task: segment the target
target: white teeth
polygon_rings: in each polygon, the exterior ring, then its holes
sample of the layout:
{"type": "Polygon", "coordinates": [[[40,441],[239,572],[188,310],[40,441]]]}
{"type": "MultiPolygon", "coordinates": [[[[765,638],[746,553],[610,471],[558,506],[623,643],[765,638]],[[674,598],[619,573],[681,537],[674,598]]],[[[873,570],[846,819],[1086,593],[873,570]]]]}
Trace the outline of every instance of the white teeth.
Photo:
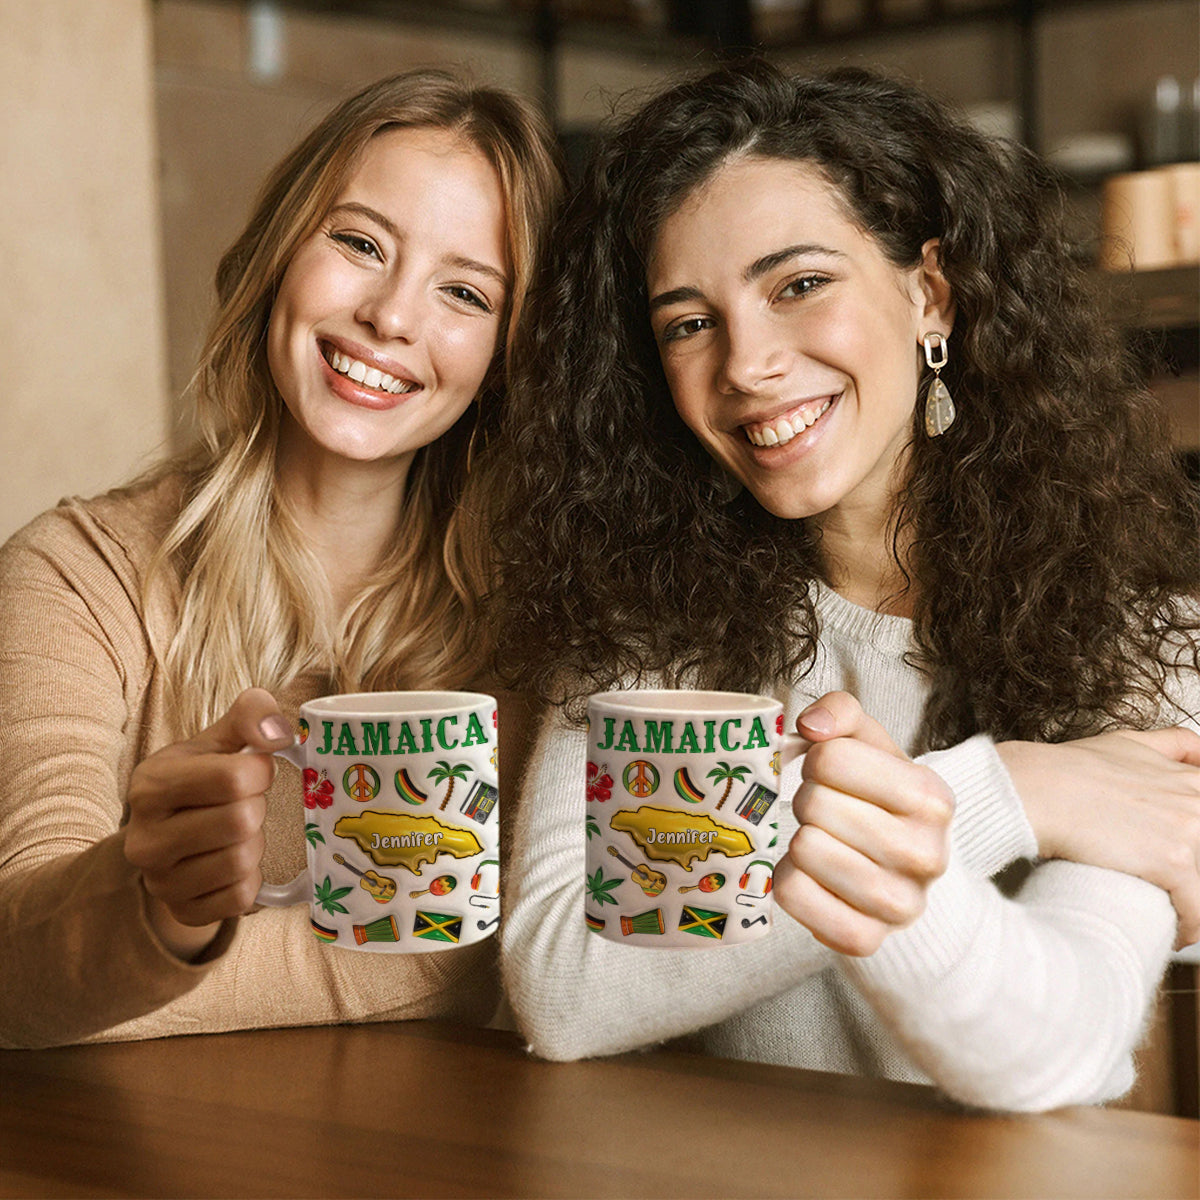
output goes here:
{"type": "Polygon", "coordinates": [[[336,350],[331,349],[326,359],[336,371],[365,386],[395,394],[416,391],[419,385],[398,379],[336,350]]]}
{"type": "Polygon", "coordinates": [[[826,412],[832,403],[832,398],[827,400],[817,409],[793,414],[791,418],[780,418],[754,429],[746,428],[745,433],[749,441],[755,445],[765,447],[783,445],[789,442],[801,432],[814,424],[818,418],[826,412]]]}

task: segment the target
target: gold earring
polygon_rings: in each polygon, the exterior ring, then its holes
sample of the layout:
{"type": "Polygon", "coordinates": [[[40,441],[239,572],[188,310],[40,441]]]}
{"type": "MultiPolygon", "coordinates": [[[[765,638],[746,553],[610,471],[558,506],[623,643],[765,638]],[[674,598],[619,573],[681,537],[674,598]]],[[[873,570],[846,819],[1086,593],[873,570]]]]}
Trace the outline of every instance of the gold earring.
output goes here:
{"type": "Polygon", "coordinates": [[[940,377],[940,370],[947,365],[948,360],[946,339],[938,331],[924,334],[923,345],[926,364],[935,374],[926,391],[924,420],[926,433],[930,437],[939,437],[947,431],[956,419],[956,411],[950,392],[940,377]]]}

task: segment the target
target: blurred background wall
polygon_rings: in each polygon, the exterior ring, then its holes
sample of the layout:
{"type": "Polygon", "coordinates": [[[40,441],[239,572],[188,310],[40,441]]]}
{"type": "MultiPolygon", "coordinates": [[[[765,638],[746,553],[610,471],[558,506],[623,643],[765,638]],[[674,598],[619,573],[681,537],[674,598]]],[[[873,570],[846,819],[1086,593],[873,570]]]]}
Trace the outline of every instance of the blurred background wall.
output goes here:
{"type": "Polygon", "coordinates": [[[154,114],[155,75],[151,13],[143,0],[36,0],[0,0],[0,326],[5,344],[0,371],[0,539],[66,493],[92,493],[112,487],[167,442],[170,419],[165,368],[165,314],[154,114]]]}
{"type": "MultiPolygon", "coordinates": [[[[1064,165],[1072,198],[1097,224],[1104,177],[1143,165],[1156,86],[1167,76],[1177,81],[1186,117],[1200,54],[1200,7],[1192,0],[597,0],[330,0],[0,0],[0,204],[7,218],[0,234],[0,312],[8,338],[0,435],[5,487],[0,493],[0,539],[65,494],[103,491],[187,439],[184,390],[203,336],[217,257],[238,231],[266,169],[336,100],[383,74],[425,63],[464,66],[478,78],[514,87],[546,103],[571,148],[609,112],[615,97],[714,62],[715,40],[767,43],[769,56],[797,68],[851,62],[899,73],[964,106],[987,128],[1028,139],[1064,165]]],[[[1162,297],[1150,296],[1148,326],[1195,327],[1193,271],[1152,272],[1183,316],[1162,317],[1162,297]]],[[[1194,363],[1184,363],[1183,376],[1162,381],[1184,444],[1200,439],[1188,426],[1195,395],[1194,363]]]]}

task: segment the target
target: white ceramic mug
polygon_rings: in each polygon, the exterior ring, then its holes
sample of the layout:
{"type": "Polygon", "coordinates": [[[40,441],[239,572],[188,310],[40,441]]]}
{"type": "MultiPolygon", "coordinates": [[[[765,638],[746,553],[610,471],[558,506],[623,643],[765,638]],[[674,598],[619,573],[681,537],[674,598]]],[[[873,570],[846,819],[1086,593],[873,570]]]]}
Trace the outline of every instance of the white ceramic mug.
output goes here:
{"type": "Polygon", "coordinates": [[[766,934],[771,927],[778,779],[782,764],[799,755],[806,743],[795,734],[784,735],[782,704],[768,697],[729,692],[632,690],[592,695],[588,707],[586,924],[595,934],[626,945],[697,949],[748,942],[766,934]]]}
{"type": "Polygon", "coordinates": [[[287,884],[262,886],[257,901],[266,906],[310,904],[312,932],[321,940],[342,948],[373,952],[428,952],[476,942],[494,933],[499,920],[497,706],[491,695],[462,692],[412,691],[334,695],[311,700],[301,706],[297,744],[277,753],[302,770],[307,869],[287,884]]]}

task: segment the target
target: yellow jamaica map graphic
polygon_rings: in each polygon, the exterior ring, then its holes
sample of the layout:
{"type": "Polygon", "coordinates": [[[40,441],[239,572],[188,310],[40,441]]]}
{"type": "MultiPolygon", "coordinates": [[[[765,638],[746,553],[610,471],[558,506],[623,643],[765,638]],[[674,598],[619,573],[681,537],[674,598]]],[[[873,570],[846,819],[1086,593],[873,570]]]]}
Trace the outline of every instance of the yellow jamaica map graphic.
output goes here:
{"type": "Polygon", "coordinates": [[[445,824],[431,816],[419,816],[403,813],[368,810],[352,816],[343,816],[335,823],[333,832],[336,836],[352,839],[380,866],[405,867],[416,875],[425,863],[433,862],[439,855],[447,854],[457,859],[469,858],[483,852],[483,845],[472,831],[445,824]]]}
{"type": "Polygon", "coordinates": [[[741,830],[722,824],[706,814],[695,814],[643,805],[635,811],[622,810],[614,814],[610,823],[612,830],[628,833],[647,857],[656,861],[675,862],[689,872],[693,862],[707,860],[712,851],[731,857],[741,857],[755,850],[751,839],[741,830]]]}

